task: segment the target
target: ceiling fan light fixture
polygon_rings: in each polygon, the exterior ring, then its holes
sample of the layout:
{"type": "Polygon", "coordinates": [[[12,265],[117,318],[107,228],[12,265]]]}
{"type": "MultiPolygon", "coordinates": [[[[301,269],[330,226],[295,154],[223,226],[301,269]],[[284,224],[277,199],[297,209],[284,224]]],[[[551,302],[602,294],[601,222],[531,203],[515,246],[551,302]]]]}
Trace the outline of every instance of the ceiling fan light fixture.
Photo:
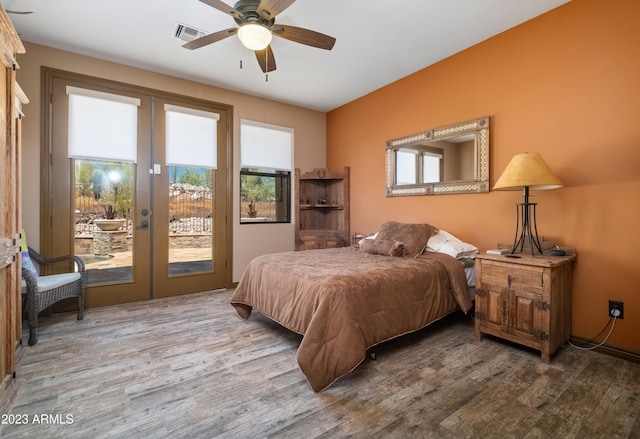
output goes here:
{"type": "Polygon", "coordinates": [[[251,50],[264,50],[270,43],[272,39],[272,34],[270,30],[259,24],[249,23],[240,27],[237,34],[240,40],[245,47],[251,50]]]}

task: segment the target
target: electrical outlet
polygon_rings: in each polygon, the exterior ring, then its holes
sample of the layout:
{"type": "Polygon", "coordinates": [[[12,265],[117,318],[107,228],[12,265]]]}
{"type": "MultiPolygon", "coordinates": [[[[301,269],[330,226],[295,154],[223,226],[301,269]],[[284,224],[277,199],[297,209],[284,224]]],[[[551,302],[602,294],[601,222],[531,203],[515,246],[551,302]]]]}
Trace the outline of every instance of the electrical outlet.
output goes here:
{"type": "Polygon", "coordinates": [[[619,319],[623,319],[624,317],[624,309],[623,302],[619,301],[609,300],[609,309],[608,307],[610,317],[616,317],[619,319]]]}

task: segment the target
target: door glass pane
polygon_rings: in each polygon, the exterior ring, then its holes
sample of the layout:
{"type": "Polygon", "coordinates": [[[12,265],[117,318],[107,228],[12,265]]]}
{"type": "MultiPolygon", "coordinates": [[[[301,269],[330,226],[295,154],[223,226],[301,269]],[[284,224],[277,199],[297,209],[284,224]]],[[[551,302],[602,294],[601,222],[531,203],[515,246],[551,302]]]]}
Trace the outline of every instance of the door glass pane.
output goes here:
{"type": "Polygon", "coordinates": [[[74,252],[85,262],[88,273],[88,284],[96,284],[129,281],[133,280],[132,253],[133,229],[132,225],[134,184],[136,168],[134,164],[111,161],[76,159],[74,177],[75,194],[74,199],[75,231],[74,252]]]}
{"type": "Polygon", "coordinates": [[[169,213],[168,253],[169,257],[169,276],[193,273],[209,272],[213,271],[213,261],[212,256],[214,215],[213,202],[215,169],[184,166],[168,166],[169,191],[168,195],[169,213]]]}

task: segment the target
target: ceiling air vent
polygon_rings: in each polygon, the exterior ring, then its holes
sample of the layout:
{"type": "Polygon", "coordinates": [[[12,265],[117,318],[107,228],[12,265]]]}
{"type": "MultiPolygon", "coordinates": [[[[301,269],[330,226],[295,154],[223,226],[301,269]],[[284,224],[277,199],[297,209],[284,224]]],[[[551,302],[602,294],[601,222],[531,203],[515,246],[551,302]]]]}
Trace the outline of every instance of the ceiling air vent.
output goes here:
{"type": "Polygon", "coordinates": [[[205,35],[205,32],[195,28],[179,23],[178,22],[174,35],[175,37],[187,42],[189,42],[205,35]]]}

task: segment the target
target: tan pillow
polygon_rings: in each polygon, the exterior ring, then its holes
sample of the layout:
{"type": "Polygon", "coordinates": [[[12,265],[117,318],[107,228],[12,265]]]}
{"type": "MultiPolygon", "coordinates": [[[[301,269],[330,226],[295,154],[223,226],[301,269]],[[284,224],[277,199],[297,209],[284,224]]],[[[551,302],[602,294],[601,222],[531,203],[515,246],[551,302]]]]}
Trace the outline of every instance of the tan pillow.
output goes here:
{"type": "Polygon", "coordinates": [[[428,224],[417,224],[399,223],[394,221],[390,221],[384,223],[381,227],[376,238],[378,240],[390,240],[402,242],[405,248],[407,256],[415,256],[421,253],[427,244],[430,237],[439,230],[435,227],[428,224]]]}
{"type": "Polygon", "coordinates": [[[403,243],[399,241],[391,240],[369,239],[365,239],[361,247],[362,250],[370,254],[375,254],[379,255],[392,256],[400,257],[405,255],[405,247],[403,243]]]}

